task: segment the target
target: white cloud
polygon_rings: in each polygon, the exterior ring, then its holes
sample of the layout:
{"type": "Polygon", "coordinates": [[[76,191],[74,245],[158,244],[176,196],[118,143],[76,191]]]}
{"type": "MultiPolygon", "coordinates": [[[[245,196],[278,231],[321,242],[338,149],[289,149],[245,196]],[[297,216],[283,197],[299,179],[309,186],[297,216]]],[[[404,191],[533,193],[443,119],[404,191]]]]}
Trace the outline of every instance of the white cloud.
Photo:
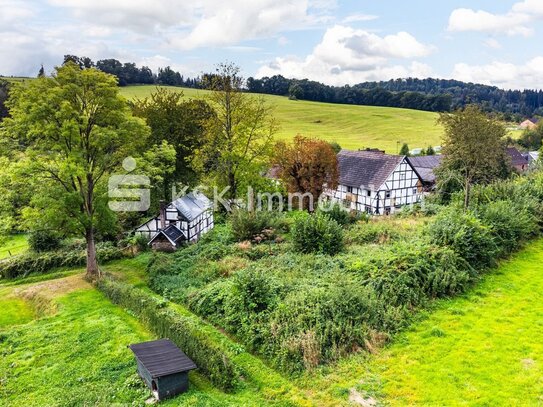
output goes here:
{"type": "Polygon", "coordinates": [[[278,45],[283,46],[284,46],[290,43],[289,39],[285,36],[280,36],[277,40],[278,45]]]}
{"type": "Polygon", "coordinates": [[[336,25],[326,31],[320,43],[316,46],[311,54],[302,59],[292,56],[280,57],[261,67],[257,72],[257,76],[270,76],[276,74],[281,74],[287,77],[302,78],[307,78],[335,85],[351,84],[369,80],[377,80],[411,76],[425,77],[431,75],[431,68],[424,64],[415,61],[407,65],[391,64],[391,59],[411,59],[428,55],[433,51],[433,47],[420,43],[410,34],[403,32],[383,37],[364,31],[341,25],[336,25]]]}
{"type": "Polygon", "coordinates": [[[171,36],[170,43],[173,47],[181,49],[192,49],[207,46],[221,46],[234,44],[244,40],[266,37],[279,32],[294,30],[306,27],[321,21],[322,17],[309,12],[309,3],[305,0],[256,0],[249,2],[242,0],[231,0],[229,1],[207,1],[201,13],[197,22],[186,35],[175,34],[171,36]]]}
{"type": "Polygon", "coordinates": [[[496,61],[485,65],[470,65],[463,63],[456,64],[451,76],[456,79],[469,82],[482,83],[508,89],[528,89],[543,88],[543,55],[532,59],[521,65],[496,61]]]}
{"type": "Polygon", "coordinates": [[[356,13],[358,14],[353,14],[348,16],[344,18],[342,22],[348,24],[354,22],[361,22],[370,21],[378,19],[378,16],[374,15],[365,14],[361,13],[356,13]]]}
{"type": "Polygon", "coordinates": [[[210,46],[221,46],[234,45],[245,40],[271,36],[283,31],[297,30],[325,22],[332,18],[325,14],[336,6],[336,1],[296,0],[196,0],[192,1],[180,0],[161,1],[147,0],[48,0],[51,5],[70,10],[76,18],[90,21],[93,25],[119,29],[127,29],[139,33],[151,32],[156,36],[163,36],[171,47],[184,50],[210,46]]]}
{"type": "Polygon", "coordinates": [[[534,31],[530,25],[537,20],[543,18],[543,1],[539,0],[526,0],[514,4],[508,12],[504,14],[495,14],[482,10],[476,10],[465,8],[461,8],[453,10],[449,18],[448,30],[457,32],[470,31],[474,31],[500,33],[504,33],[508,35],[517,35],[528,36],[533,35],[534,31]]]}
{"type": "Polygon", "coordinates": [[[101,25],[115,28],[124,27],[135,30],[139,32],[149,32],[161,27],[167,27],[178,25],[187,24],[191,22],[192,12],[190,12],[189,4],[193,6],[195,5],[182,0],[160,1],[140,0],[49,0],[49,4],[58,7],[70,9],[76,18],[91,21],[96,25],[101,25]]]}
{"type": "Polygon", "coordinates": [[[502,47],[501,43],[495,39],[493,38],[489,38],[483,41],[483,45],[493,49],[501,49],[502,47]]]}

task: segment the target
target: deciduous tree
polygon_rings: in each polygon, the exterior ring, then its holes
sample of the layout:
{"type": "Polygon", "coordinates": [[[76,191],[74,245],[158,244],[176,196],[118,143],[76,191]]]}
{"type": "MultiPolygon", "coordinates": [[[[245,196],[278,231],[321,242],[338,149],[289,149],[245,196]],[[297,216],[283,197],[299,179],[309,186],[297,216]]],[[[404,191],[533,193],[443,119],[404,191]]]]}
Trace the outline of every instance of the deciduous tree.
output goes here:
{"type": "Polygon", "coordinates": [[[452,185],[457,184],[464,190],[464,205],[466,209],[469,205],[471,185],[489,183],[497,179],[507,177],[511,172],[510,160],[506,152],[506,144],[505,139],[507,132],[504,126],[499,122],[491,120],[476,105],[471,105],[453,114],[441,114],[439,121],[443,126],[445,131],[443,142],[443,158],[440,166],[436,170],[438,189],[450,190],[452,185]]]}
{"type": "Polygon", "coordinates": [[[267,104],[262,97],[255,97],[243,92],[244,80],[240,75],[239,67],[232,64],[224,63],[218,66],[215,74],[206,76],[205,87],[211,91],[207,99],[216,112],[206,123],[205,142],[199,150],[194,163],[201,173],[211,178],[220,187],[229,187],[226,197],[233,199],[238,197],[241,186],[249,183],[261,176],[264,164],[268,162],[273,145],[273,136],[277,129],[276,121],[273,116],[271,107],[267,104]]]}
{"type": "MultiPolygon", "coordinates": [[[[275,157],[274,162],[280,167],[280,177],[286,185],[288,192],[293,193],[307,194],[308,192],[312,197],[312,202],[316,203],[323,191],[325,187],[333,189],[337,188],[339,172],[338,171],[337,157],[332,147],[328,142],[316,139],[306,138],[298,134],[290,145],[284,142],[277,143],[275,150],[275,157]]],[[[313,212],[314,209],[307,200],[303,200],[303,208],[313,212]]]]}
{"type": "Polygon", "coordinates": [[[69,60],[62,67],[58,67],[52,77],[46,77],[16,85],[12,88],[8,105],[11,117],[3,121],[2,137],[16,137],[19,145],[31,162],[29,172],[34,179],[39,180],[39,190],[35,191],[27,212],[30,216],[35,214],[35,219],[51,222],[67,233],[79,233],[86,238],[87,245],[87,276],[95,279],[99,274],[95,245],[95,232],[99,224],[111,219],[112,214],[107,207],[107,196],[103,194],[108,175],[118,167],[122,160],[143,146],[149,131],[142,119],[133,117],[124,98],[120,96],[116,78],[93,68],[83,69],[69,60]]]}
{"type": "Polygon", "coordinates": [[[214,112],[211,106],[203,100],[184,100],[182,91],[173,91],[163,88],[157,88],[150,96],[142,100],[136,99],[133,110],[135,115],[144,118],[151,129],[151,134],[148,140],[149,148],[161,145],[164,140],[174,148],[176,153],[175,166],[175,171],[165,176],[163,194],[162,199],[169,199],[171,187],[174,182],[182,182],[186,184],[191,184],[197,179],[189,161],[197,149],[201,147],[204,141],[205,128],[206,122],[214,116],[214,112]]]}

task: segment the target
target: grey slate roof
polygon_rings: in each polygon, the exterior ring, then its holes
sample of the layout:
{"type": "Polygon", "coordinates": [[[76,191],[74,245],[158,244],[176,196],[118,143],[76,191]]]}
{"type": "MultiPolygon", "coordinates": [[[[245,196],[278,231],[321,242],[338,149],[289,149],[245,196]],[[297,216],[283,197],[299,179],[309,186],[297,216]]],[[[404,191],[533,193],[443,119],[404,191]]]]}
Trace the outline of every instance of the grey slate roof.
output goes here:
{"type": "Polygon", "coordinates": [[[389,155],[379,151],[369,150],[356,151],[342,150],[337,155],[339,174],[339,183],[346,186],[359,188],[360,187],[368,188],[375,190],[381,187],[389,176],[401,162],[404,158],[403,156],[389,155]]]}
{"type": "Polygon", "coordinates": [[[426,156],[408,157],[408,160],[412,166],[419,175],[423,182],[430,183],[434,183],[436,178],[434,173],[434,169],[439,166],[443,157],[442,155],[432,155],[430,156],[426,156]]]}
{"type": "Polygon", "coordinates": [[[174,224],[170,224],[163,230],[159,230],[152,238],[149,243],[153,242],[158,236],[163,235],[174,245],[182,238],[186,238],[185,234],[178,228],[174,224]]]}
{"type": "Polygon", "coordinates": [[[129,347],[133,352],[138,360],[150,374],[152,378],[162,377],[167,375],[189,371],[197,368],[194,362],[189,358],[172,342],[168,338],[152,341],[129,345],[129,347]]]}
{"type": "Polygon", "coordinates": [[[190,222],[196,218],[201,214],[210,208],[211,208],[212,204],[210,200],[204,195],[200,193],[195,193],[191,192],[191,193],[179,198],[172,202],[172,205],[177,209],[179,213],[186,221],[190,222]]]}
{"type": "Polygon", "coordinates": [[[507,154],[511,157],[512,163],[513,166],[522,165],[527,165],[528,163],[528,159],[519,152],[519,150],[514,147],[508,147],[506,151],[507,151],[507,154]]]}

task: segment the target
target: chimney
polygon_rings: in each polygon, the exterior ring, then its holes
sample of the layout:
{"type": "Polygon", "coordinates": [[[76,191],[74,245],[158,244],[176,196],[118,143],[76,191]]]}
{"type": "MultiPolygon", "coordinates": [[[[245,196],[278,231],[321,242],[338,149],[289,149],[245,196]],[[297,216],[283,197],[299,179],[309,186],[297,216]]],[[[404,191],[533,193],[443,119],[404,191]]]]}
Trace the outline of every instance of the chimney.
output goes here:
{"type": "Polygon", "coordinates": [[[160,208],[160,227],[162,230],[166,228],[166,203],[164,200],[160,200],[160,204],[159,202],[160,208]]]}

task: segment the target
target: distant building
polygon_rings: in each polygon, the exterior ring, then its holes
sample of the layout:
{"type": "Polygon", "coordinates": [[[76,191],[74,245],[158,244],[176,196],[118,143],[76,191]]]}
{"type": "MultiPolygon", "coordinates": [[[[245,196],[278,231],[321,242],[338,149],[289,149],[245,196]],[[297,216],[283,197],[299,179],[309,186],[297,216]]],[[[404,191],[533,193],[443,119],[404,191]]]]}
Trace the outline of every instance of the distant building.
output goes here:
{"type": "Polygon", "coordinates": [[[539,119],[535,118],[530,118],[532,119],[527,119],[521,123],[519,124],[520,129],[526,129],[531,130],[535,128],[539,122],[539,119]]]}
{"type": "Polygon", "coordinates": [[[192,242],[196,241],[205,233],[212,229],[214,225],[213,217],[212,204],[210,200],[204,195],[200,193],[190,193],[177,199],[168,205],[161,203],[160,213],[157,217],[153,218],[136,228],[135,233],[142,235],[149,239],[149,243],[153,249],[163,251],[172,251],[176,249],[184,242],[192,242]]]}
{"type": "Polygon", "coordinates": [[[429,156],[408,157],[408,160],[414,169],[418,174],[422,181],[425,191],[429,191],[433,189],[436,181],[436,177],[434,171],[441,163],[443,156],[441,155],[433,155],[429,156]]]}
{"type": "Polygon", "coordinates": [[[403,206],[420,202],[423,195],[423,185],[422,181],[405,156],[389,155],[380,150],[369,150],[357,151],[341,150],[338,154],[339,184],[336,190],[327,189],[324,194],[332,200],[341,202],[352,210],[377,215],[387,215],[395,212],[403,206]]]}
{"type": "Polygon", "coordinates": [[[522,154],[519,150],[514,147],[507,147],[506,151],[508,155],[511,159],[511,165],[517,172],[521,173],[527,170],[529,165],[529,161],[527,157],[522,154]]]}

